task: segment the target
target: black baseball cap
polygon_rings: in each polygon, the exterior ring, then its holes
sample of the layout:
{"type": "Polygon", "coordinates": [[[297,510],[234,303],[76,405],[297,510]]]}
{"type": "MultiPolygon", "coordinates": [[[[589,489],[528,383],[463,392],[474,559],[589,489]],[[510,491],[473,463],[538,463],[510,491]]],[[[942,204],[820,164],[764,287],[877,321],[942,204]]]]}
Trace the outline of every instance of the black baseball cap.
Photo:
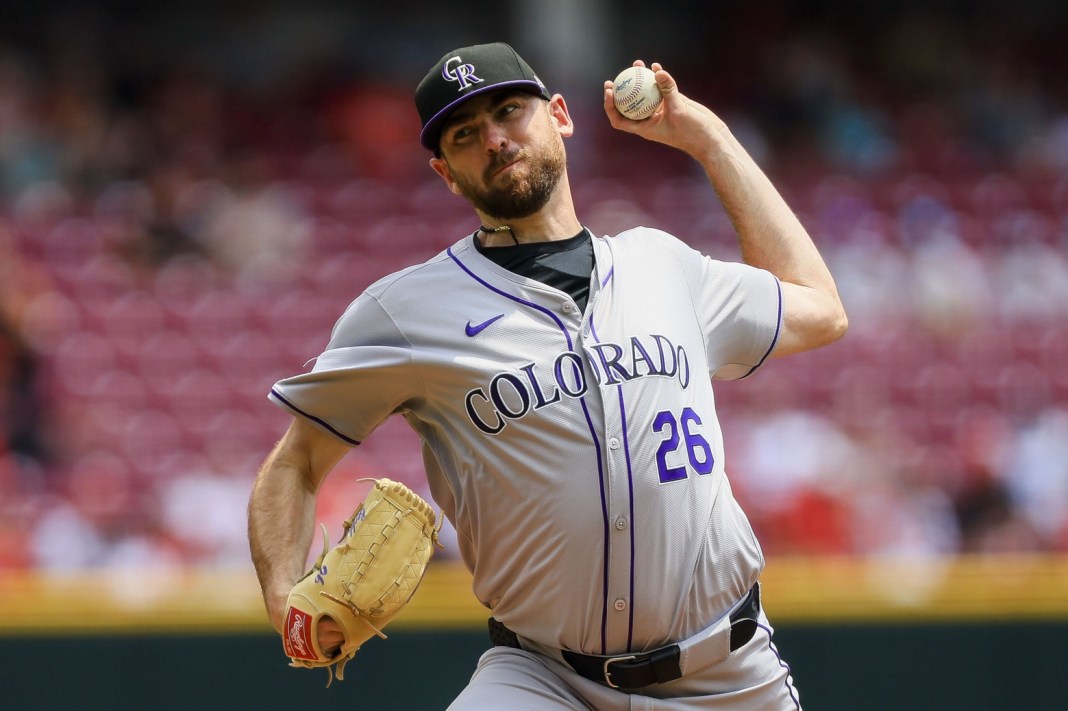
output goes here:
{"type": "Polygon", "coordinates": [[[422,123],[420,141],[427,149],[437,152],[439,144],[442,126],[451,113],[466,100],[489,91],[505,88],[523,90],[549,100],[551,96],[545,86],[530,67],[510,45],[500,42],[460,48],[445,54],[425,76],[416,89],[415,101],[422,123]]]}

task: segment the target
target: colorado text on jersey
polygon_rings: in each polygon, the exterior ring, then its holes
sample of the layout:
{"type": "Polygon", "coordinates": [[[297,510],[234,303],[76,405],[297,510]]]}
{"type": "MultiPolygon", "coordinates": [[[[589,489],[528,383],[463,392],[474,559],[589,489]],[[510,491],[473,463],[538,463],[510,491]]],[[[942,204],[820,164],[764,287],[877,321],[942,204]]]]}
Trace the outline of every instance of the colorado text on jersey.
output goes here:
{"type": "Polygon", "coordinates": [[[644,338],[632,336],[628,348],[611,342],[590,344],[584,356],[573,351],[564,351],[546,368],[533,361],[514,371],[501,372],[492,377],[487,386],[473,389],[465,395],[466,411],[473,424],[486,434],[497,434],[507,426],[508,420],[518,419],[529,413],[560,402],[563,397],[579,398],[587,392],[588,385],[583,363],[588,363],[599,385],[615,385],[641,377],[655,376],[678,379],[682,388],[686,390],[690,381],[689,359],[683,346],[676,346],[666,337],[654,334],[644,338]]]}

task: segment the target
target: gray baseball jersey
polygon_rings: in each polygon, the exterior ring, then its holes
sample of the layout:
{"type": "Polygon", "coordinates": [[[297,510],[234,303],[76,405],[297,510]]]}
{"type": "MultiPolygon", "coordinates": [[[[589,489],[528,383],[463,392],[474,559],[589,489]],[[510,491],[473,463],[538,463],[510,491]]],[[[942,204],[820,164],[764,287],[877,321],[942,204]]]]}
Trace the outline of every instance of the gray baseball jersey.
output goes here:
{"type": "Polygon", "coordinates": [[[276,383],[271,399],[355,445],[391,414],[402,414],[421,437],[431,495],[456,527],[462,558],[473,573],[474,591],[495,617],[522,636],[551,647],[601,654],[653,648],[698,632],[738,601],[758,578],[764,563],[759,544],[730,489],[710,376],[735,379],[749,374],[767,359],[781,328],[782,301],[778,280],[766,271],[707,258],[667,233],[639,227],[614,237],[595,239],[590,298],[584,313],[561,291],[504,270],[477,252],[469,235],[427,262],[381,279],[357,298],[337,322],[328,347],[309,372],[276,383]]]}

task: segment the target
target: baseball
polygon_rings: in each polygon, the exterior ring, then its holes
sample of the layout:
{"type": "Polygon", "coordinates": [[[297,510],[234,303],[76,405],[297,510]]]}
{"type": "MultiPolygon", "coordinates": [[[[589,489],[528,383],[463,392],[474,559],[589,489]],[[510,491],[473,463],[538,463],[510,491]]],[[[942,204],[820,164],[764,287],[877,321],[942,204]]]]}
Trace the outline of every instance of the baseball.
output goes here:
{"type": "Polygon", "coordinates": [[[632,66],[619,73],[614,80],[614,102],[618,111],[627,118],[634,120],[642,120],[647,118],[655,111],[662,101],[662,95],[656,83],[653,71],[645,67],[632,66]]]}

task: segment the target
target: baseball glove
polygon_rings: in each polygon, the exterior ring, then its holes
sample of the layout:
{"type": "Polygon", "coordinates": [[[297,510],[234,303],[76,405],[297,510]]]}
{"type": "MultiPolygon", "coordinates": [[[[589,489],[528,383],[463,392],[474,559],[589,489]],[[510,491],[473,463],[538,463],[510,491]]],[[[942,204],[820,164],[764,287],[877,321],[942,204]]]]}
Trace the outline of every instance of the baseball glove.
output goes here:
{"type": "Polygon", "coordinates": [[[430,505],[402,483],[383,478],[377,480],[364,501],[345,523],[341,541],[329,551],[326,527],[322,526],[324,538],[323,552],[314,565],[294,586],[288,597],[283,640],[284,649],[294,667],[327,667],[330,672],[328,687],[335,676],[342,680],[344,667],[364,642],[375,635],[385,638],[382,630],[409,601],[421,580],[438,541],[440,526],[430,505]],[[329,655],[320,648],[316,632],[319,620],[326,615],[343,630],[344,641],[336,652],[329,655]]]}

